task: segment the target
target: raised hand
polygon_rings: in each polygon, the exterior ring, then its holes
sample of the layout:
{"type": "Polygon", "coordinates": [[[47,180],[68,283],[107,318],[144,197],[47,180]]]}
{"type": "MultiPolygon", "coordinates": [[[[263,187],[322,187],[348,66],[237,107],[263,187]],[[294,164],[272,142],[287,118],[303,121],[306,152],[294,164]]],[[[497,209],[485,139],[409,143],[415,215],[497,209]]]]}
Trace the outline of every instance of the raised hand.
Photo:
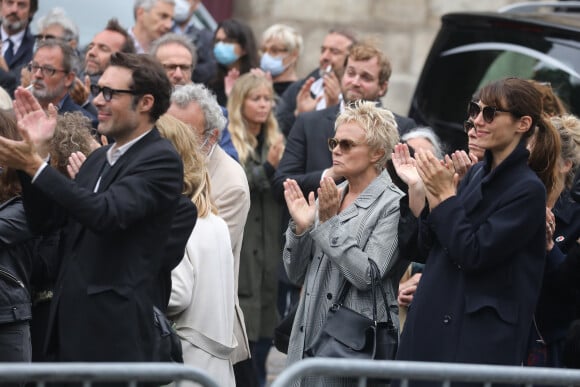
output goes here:
{"type": "Polygon", "coordinates": [[[478,162],[477,157],[471,153],[469,154],[462,150],[459,150],[452,153],[450,158],[456,172],[459,176],[460,181],[462,179],[470,168],[478,162]]]}
{"type": "Polygon", "coordinates": [[[323,223],[337,214],[340,208],[341,200],[341,193],[335,184],[334,179],[326,175],[321,181],[318,191],[319,208],[318,213],[320,222],[323,223]]]}
{"type": "Polygon", "coordinates": [[[305,82],[299,91],[296,98],[296,107],[295,114],[296,116],[301,113],[315,110],[316,106],[320,100],[325,96],[321,95],[316,98],[312,98],[310,93],[310,89],[315,80],[312,76],[305,81],[305,82]]]}
{"type": "Polygon", "coordinates": [[[313,225],[316,214],[316,205],[313,191],[310,192],[307,201],[296,181],[292,179],[287,179],[284,183],[284,195],[289,212],[296,226],[296,234],[300,235],[313,225]]]}
{"type": "Polygon", "coordinates": [[[78,151],[73,153],[68,157],[67,171],[71,179],[74,179],[79,171],[82,165],[86,159],[86,157],[82,152],[78,151]]]}
{"type": "Polygon", "coordinates": [[[431,209],[433,209],[443,201],[456,194],[456,188],[459,178],[453,167],[452,163],[439,160],[428,150],[418,149],[415,154],[415,158],[417,165],[417,170],[421,178],[426,189],[426,195],[431,209]]]}
{"type": "Polygon", "coordinates": [[[324,86],[324,95],[326,102],[326,106],[328,107],[336,105],[339,103],[339,97],[341,93],[340,81],[334,71],[329,72],[324,75],[323,88],[324,86]]]}
{"type": "Polygon", "coordinates": [[[239,78],[240,74],[239,70],[235,68],[231,68],[228,73],[224,79],[224,88],[226,96],[230,97],[229,96],[234,85],[238,78],[239,78]]]}
{"type": "Polygon", "coordinates": [[[20,133],[31,141],[39,155],[43,158],[48,157],[50,146],[50,142],[54,134],[57,118],[57,111],[54,105],[50,104],[46,113],[31,92],[19,86],[15,92],[14,108],[20,133]],[[26,131],[26,136],[22,133],[26,131]]]}
{"type": "Polygon", "coordinates": [[[396,144],[392,156],[393,165],[397,174],[408,186],[409,206],[414,216],[418,217],[422,211],[425,205],[425,200],[426,196],[424,184],[419,175],[416,165],[416,161],[411,156],[407,144],[396,144]]]}
{"type": "Polygon", "coordinates": [[[268,151],[267,160],[275,169],[277,169],[285,148],[284,141],[284,137],[280,132],[278,137],[274,140],[268,151]]]}

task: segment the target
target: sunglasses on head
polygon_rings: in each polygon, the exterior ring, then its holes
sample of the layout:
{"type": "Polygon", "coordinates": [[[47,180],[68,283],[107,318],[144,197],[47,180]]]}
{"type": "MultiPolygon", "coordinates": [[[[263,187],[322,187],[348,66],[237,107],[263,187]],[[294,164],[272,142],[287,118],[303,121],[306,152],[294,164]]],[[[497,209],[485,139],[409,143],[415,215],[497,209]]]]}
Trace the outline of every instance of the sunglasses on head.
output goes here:
{"type": "Polygon", "coordinates": [[[509,111],[505,110],[501,110],[493,106],[486,106],[482,108],[479,104],[474,101],[470,101],[468,105],[468,114],[469,118],[473,120],[482,112],[482,115],[485,122],[490,123],[493,121],[497,113],[513,113],[509,111]]]}
{"type": "Polygon", "coordinates": [[[360,144],[348,139],[342,139],[340,140],[336,138],[329,138],[328,141],[328,147],[331,152],[338,146],[339,146],[340,150],[344,152],[348,152],[354,147],[360,144]]]}

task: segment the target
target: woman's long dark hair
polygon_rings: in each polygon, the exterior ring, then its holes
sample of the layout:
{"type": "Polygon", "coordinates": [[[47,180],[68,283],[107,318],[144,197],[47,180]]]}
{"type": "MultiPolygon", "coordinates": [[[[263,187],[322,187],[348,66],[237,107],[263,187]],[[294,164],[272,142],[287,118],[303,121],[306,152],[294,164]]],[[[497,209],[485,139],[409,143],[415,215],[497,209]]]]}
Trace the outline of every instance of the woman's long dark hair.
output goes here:
{"type": "MultiPolygon", "coordinates": [[[[247,73],[253,68],[259,67],[259,61],[257,47],[255,37],[253,31],[248,25],[241,21],[236,19],[229,19],[221,22],[217,25],[216,32],[221,28],[223,29],[228,39],[232,40],[238,43],[245,53],[245,54],[240,57],[240,65],[239,69],[240,75],[247,73]]],[[[225,66],[218,63],[218,68],[215,82],[222,82],[227,74],[228,68],[225,66]]]]}

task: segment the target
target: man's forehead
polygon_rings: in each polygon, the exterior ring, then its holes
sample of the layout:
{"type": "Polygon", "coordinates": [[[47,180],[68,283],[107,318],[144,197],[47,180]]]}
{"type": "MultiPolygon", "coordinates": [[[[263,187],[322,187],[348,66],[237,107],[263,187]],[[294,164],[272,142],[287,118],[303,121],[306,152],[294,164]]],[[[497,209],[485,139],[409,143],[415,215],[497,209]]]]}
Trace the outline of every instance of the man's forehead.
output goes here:
{"type": "Polygon", "coordinates": [[[131,84],[132,78],[132,74],[130,70],[123,67],[111,65],[106,68],[101,77],[98,84],[102,85],[117,88],[125,88],[131,84]]]}
{"type": "Polygon", "coordinates": [[[338,33],[329,33],[325,38],[323,44],[324,46],[344,49],[348,47],[348,46],[352,44],[352,42],[350,39],[343,35],[338,33]]]}
{"type": "Polygon", "coordinates": [[[369,59],[365,60],[356,60],[351,57],[347,58],[347,64],[346,66],[348,70],[350,68],[355,70],[360,73],[368,73],[372,75],[377,76],[380,70],[377,57],[373,57],[369,59]]]}

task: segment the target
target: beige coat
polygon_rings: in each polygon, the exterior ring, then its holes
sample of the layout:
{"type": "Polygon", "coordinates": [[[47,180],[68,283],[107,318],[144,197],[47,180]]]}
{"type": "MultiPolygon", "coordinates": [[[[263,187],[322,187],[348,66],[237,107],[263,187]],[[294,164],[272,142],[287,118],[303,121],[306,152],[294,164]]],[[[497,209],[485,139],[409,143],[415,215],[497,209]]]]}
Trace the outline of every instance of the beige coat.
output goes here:
{"type": "Polygon", "coordinates": [[[220,147],[216,145],[208,160],[208,169],[211,187],[210,195],[212,200],[218,208],[218,214],[226,223],[228,227],[234,259],[234,286],[236,294],[235,306],[236,314],[236,320],[234,326],[234,331],[238,344],[232,355],[232,360],[234,364],[250,357],[250,353],[243,312],[240,307],[237,295],[240,257],[244,228],[250,206],[250,197],[249,188],[245,173],[241,165],[228,155],[220,147]]]}

